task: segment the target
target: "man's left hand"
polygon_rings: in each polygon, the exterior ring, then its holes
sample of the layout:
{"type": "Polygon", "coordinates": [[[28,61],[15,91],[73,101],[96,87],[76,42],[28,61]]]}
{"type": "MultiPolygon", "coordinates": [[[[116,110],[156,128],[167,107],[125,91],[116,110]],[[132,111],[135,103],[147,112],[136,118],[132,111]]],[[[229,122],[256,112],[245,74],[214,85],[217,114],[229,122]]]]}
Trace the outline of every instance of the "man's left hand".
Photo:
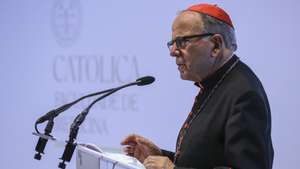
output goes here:
{"type": "Polygon", "coordinates": [[[174,169],[175,166],[169,158],[164,156],[148,156],[145,160],[143,164],[146,168],[147,169],[174,169]]]}

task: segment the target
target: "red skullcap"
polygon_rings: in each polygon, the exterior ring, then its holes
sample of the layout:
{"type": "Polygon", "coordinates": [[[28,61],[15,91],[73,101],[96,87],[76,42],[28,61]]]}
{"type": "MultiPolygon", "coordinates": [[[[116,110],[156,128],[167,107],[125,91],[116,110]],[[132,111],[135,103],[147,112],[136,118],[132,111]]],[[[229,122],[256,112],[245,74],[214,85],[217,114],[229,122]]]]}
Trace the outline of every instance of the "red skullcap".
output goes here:
{"type": "Polygon", "coordinates": [[[199,5],[194,5],[190,7],[186,10],[191,11],[192,11],[205,14],[213,17],[221,21],[226,23],[233,28],[235,28],[234,27],[231,20],[229,15],[222,9],[216,5],[206,4],[197,4],[199,5]]]}

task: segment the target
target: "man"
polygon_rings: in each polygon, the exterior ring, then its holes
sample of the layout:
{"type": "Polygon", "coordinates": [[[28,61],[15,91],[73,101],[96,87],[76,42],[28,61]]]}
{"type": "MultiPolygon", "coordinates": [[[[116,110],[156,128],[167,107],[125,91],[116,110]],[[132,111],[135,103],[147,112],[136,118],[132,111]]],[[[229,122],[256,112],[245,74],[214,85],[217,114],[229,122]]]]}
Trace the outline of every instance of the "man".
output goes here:
{"type": "Polygon", "coordinates": [[[162,150],[149,140],[139,135],[131,135],[124,139],[121,144],[126,145],[125,150],[127,154],[135,157],[141,161],[147,169],[171,169],[176,168],[181,169],[190,168],[209,169],[226,167],[236,169],[271,169],[273,161],[273,150],[271,138],[271,118],[268,100],[264,90],[259,80],[246,64],[245,66],[234,53],[237,48],[232,21],[227,13],[222,9],[215,5],[205,4],[198,4],[190,7],[178,15],[173,23],[172,30],[172,40],[168,44],[170,51],[170,55],[175,58],[182,79],[193,81],[200,89],[192,109],[180,131],[177,141],[176,152],[171,152],[162,150]]]}

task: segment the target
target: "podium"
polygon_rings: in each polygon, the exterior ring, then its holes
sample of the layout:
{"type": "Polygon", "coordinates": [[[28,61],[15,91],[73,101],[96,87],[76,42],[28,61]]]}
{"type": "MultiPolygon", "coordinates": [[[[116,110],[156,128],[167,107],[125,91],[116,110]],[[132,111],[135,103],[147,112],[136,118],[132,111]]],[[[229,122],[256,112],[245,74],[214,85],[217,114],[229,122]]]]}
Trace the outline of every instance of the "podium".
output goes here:
{"type": "Polygon", "coordinates": [[[145,167],[135,158],[125,155],[124,154],[110,151],[109,150],[103,151],[94,147],[90,147],[83,145],[78,145],[76,149],[76,169],[145,169],[145,167]]]}
{"type": "MultiPolygon", "coordinates": [[[[122,151],[115,148],[109,148],[101,147],[101,149],[95,145],[91,144],[77,143],[76,144],[76,169],[145,169],[144,165],[139,162],[136,158],[128,156],[120,152],[122,151]]],[[[61,140],[54,137],[39,133],[31,133],[34,135],[46,140],[50,140],[57,144],[58,145],[65,146],[66,142],[61,140]]],[[[37,148],[41,148],[37,146],[37,148]]]]}

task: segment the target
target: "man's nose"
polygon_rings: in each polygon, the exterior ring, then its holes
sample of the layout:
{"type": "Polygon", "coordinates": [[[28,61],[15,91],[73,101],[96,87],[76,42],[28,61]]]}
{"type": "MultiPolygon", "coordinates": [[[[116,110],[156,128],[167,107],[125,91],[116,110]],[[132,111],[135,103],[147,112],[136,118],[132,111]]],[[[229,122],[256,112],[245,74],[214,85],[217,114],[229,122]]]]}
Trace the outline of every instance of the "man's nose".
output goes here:
{"type": "Polygon", "coordinates": [[[170,56],[177,57],[180,53],[180,51],[175,44],[170,48],[170,56]]]}

